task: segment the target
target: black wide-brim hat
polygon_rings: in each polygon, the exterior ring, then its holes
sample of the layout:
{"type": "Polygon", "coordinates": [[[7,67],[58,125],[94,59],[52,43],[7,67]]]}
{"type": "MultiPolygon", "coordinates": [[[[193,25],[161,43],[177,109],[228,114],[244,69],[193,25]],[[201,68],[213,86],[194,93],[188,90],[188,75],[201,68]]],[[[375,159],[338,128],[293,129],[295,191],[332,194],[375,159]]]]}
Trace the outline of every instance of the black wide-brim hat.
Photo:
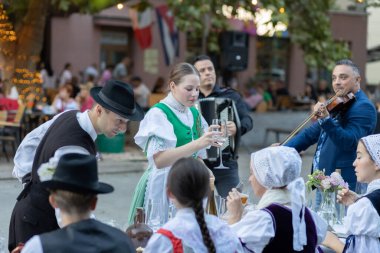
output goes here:
{"type": "Polygon", "coordinates": [[[62,156],[59,161],[56,169],[51,180],[41,182],[42,186],[48,189],[55,190],[64,190],[79,193],[85,193],[96,194],[109,193],[114,191],[113,186],[98,181],[98,171],[96,157],[92,155],[87,155],[74,153],[70,153],[62,156]]]}
{"type": "Polygon", "coordinates": [[[138,121],[142,120],[144,116],[144,112],[142,108],[135,102],[134,93],[132,87],[128,84],[121,81],[115,80],[108,80],[104,87],[94,87],[89,91],[94,100],[103,107],[119,115],[124,118],[134,121],[138,121]]]}

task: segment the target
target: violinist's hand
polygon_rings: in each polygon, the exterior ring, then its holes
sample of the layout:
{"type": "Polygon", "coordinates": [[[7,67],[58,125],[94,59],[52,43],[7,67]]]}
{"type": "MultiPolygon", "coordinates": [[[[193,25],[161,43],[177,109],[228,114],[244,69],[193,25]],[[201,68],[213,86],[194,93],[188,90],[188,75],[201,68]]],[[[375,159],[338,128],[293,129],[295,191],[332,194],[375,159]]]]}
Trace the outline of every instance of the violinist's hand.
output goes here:
{"type": "Polygon", "coordinates": [[[329,113],[326,107],[323,103],[319,102],[314,106],[314,114],[315,114],[314,118],[317,119],[321,119],[325,118],[329,116],[329,113]]]}
{"type": "Polygon", "coordinates": [[[355,192],[351,191],[348,189],[344,188],[344,189],[338,191],[337,196],[337,201],[342,204],[346,206],[353,204],[358,198],[358,196],[355,192]]]}

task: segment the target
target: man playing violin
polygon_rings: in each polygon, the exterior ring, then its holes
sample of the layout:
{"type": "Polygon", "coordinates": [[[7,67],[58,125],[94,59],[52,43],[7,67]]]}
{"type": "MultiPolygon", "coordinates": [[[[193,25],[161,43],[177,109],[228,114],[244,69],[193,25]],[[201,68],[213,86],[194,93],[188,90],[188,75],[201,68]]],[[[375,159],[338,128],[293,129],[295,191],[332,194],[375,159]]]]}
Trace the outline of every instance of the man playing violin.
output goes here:
{"type": "Polygon", "coordinates": [[[341,171],[342,176],[345,181],[349,183],[350,189],[355,190],[356,184],[356,178],[353,163],[356,157],[356,150],[359,139],[373,133],[376,124],[377,114],[374,106],[365,94],[360,88],[360,83],[361,79],[358,67],[349,59],[344,59],[337,62],[332,74],[332,83],[333,89],[337,97],[343,97],[352,92],[355,97],[355,101],[348,106],[339,111],[329,112],[328,107],[325,103],[318,102],[314,107],[314,117],[318,120],[309,127],[305,129],[284,145],[293,147],[299,152],[305,150],[313,144],[318,143],[313,159],[312,170],[318,169],[320,170],[325,169],[326,175],[329,175],[337,169],[341,171]]]}

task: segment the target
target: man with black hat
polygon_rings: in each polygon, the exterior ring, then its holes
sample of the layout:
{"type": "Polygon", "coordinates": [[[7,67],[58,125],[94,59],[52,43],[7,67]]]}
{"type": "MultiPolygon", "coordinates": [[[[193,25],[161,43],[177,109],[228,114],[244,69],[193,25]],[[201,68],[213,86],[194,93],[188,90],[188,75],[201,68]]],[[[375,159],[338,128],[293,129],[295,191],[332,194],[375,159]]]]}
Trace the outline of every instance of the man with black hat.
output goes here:
{"type": "Polygon", "coordinates": [[[22,251],[26,253],[31,252],[35,253],[62,252],[68,253],[73,252],[108,252],[117,253],[136,252],[133,248],[132,243],[125,233],[117,229],[90,218],[91,211],[95,209],[97,202],[97,194],[110,193],[115,189],[112,186],[98,181],[98,172],[96,158],[92,155],[87,155],[72,153],[61,156],[52,178],[49,180],[41,182],[42,187],[48,189],[50,193],[49,198],[50,205],[54,208],[60,210],[60,216],[56,218],[61,220],[60,224],[62,229],[34,236],[28,241],[22,251]]]}
{"type": "Polygon", "coordinates": [[[35,129],[24,138],[17,151],[14,160],[15,166],[12,174],[23,182],[24,188],[17,199],[10,222],[8,247],[10,251],[19,243],[24,243],[34,235],[54,230],[59,228],[55,218],[54,211],[48,203],[48,192],[41,186],[37,171],[41,164],[46,163],[51,159],[58,161],[63,154],[68,153],[96,154],[95,140],[98,134],[103,134],[108,137],[112,137],[121,132],[125,132],[128,120],[140,121],[144,115],[143,110],[135,103],[133,90],[131,86],[120,81],[111,80],[103,87],[93,87],[90,92],[96,103],[92,109],[82,113],[74,110],[63,112],[44,124],[35,129]]]}

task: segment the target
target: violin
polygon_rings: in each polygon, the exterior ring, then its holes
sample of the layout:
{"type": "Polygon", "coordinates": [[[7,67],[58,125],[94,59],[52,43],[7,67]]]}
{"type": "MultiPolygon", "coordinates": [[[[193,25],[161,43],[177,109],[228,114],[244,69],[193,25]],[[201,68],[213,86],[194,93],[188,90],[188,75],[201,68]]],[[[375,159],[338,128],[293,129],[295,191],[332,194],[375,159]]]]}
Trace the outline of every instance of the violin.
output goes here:
{"type": "Polygon", "coordinates": [[[354,94],[351,92],[343,96],[338,96],[336,95],[325,102],[326,109],[327,109],[329,113],[335,114],[339,112],[344,111],[350,107],[351,105],[355,100],[356,99],[354,94]]]}
{"type": "MultiPolygon", "coordinates": [[[[338,96],[338,94],[335,95],[324,103],[324,105],[330,114],[336,114],[343,111],[347,110],[356,99],[354,94],[351,92],[343,96],[338,96]]],[[[313,112],[309,117],[304,120],[301,124],[294,129],[280,145],[284,145],[285,144],[299,132],[310,120],[311,119],[319,113],[317,112],[313,112]]]]}

